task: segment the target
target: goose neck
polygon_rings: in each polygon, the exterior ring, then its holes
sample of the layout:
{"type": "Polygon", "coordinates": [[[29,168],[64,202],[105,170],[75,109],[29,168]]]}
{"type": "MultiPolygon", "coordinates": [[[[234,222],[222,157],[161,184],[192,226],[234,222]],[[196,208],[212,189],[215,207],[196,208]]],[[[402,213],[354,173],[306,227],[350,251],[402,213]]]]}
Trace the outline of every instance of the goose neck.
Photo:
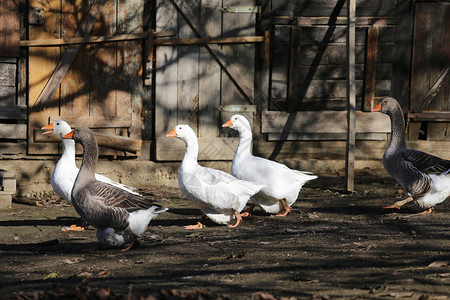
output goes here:
{"type": "Polygon", "coordinates": [[[89,142],[85,141],[81,143],[83,147],[83,157],[81,166],[77,177],[77,181],[81,179],[94,179],[95,177],[95,172],[96,166],[98,159],[98,147],[96,142],[89,142]]]}
{"type": "Polygon", "coordinates": [[[198,155],[198,149],[199,149],[198,145],[198,141],[195,139],[187,139],[183,141],[186,143],[186,148],[183,160],[183,162],[193,162],[197,163],[198,155]]]}
{"type": "Polygon", "coordinates": [[[62,142],[62,152],[61,159],[74,164],[72,165],[75,165],[75,141],[70,139],[63,139],[62,142]]]}
{"type": "Polygon", "coordinates": [[[252,134],[251,131],[245,130],[241,131],[239,131],[239,142],[238,147],[236,152],[239,153],[251,153],[252,134]]]}
{"type": "Polygon", "coordinates": [[[404,118],[401,112],[401,111],[396,110],[389,115],[391,119],[391,137],[388,149],[392,151],[394,151],[398,149],[401,149],[406,148],[405,135],[405,123],[404,118]]]}

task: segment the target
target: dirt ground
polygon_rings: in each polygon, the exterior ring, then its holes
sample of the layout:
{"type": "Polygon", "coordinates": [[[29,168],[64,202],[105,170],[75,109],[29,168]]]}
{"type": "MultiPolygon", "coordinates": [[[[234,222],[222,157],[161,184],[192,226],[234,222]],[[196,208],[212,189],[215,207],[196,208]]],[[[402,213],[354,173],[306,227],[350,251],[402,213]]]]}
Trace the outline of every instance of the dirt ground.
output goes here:
{"type": "Polygon", "coordinates": [[[323,177],[306,184],[288,217],[270,216],[257,209],[236,228],[229,228],[208,223],[206,228],[196,231],[186,231],[182,225],[195,224],[201,214],[176,188],[159,187],[143,191],[146,196],[154,198],[159,204],[169,207],[170,211],[159,216],[140,240],[140,247],[126,252],[117,249],[99,250],[93,229],[81,232],[61,232],[63,227],[80,221],[73,208],[51,194],[42,197],[40,206],[13,203],[13,209],[0,212],[0,299],[138,299],[142,297],[146,299],[279,299],[283,298],[312,299],[448,299],[450,295],[450,200],[438,206],[431,215],[417,215],[418,208],[413,204],[398,211],[382,211],[380,206],[391,204],[397,200],[399,187],[391,178],[379,178],[366,174],[356,178],[356,194],[343,194],[343,178],[336,176],[323,177]]]}

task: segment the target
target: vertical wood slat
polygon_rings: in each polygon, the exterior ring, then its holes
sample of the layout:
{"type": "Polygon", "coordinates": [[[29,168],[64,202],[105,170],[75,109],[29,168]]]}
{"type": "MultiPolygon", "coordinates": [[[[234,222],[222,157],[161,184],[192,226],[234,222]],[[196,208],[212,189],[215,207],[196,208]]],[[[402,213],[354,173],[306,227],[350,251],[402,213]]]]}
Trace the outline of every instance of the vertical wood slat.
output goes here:
{"type": "MultiPolygon", "coordinates": [[[[178,112],[177,119],[177,124],[188,124],[197,134],[198,128],[198,99],[199,95],[198,86],[198,73],[199,45],[191,45],[185,46],[181,45],[177,47],[178,52],[177,87],[178,94],[177,97],[177,108],[178,112]]],[[[196,36],[188,24],[182,16],[178,15],[179,38],[195,38],[196,36]]],[[[192,1],[191,6],[194,13],[195,22],[200,22],[199,7],[196,5],[200,5],[200,1],[192,1]]]]}
{"type": "Polygon", "coordinates": [[[368,28],[367,37],[366,55],[365,72],[365,81],[364,94],[363,111],[370,112],[374,105],[376,73],[377,54],[379,31],[379,27],[375,26],[368,28]]]}
{"type": "MultiPolygon", "coordinates": [[[[60,115],[77,115],[82,116],[89,115],[89,86],[88,82],[90,66],[86,61],[86,58],[89,54],[89,46],[83,45],[80,48],[73,62],[61,82],[60,87],[60,115]]],[[[75,36],[79,26],[87,12],[89,8],[85,4],[83,0],[78,0],[74,1],[62,1],[62,38],[75,36]]],[[[62,52],[66,51],[69,47],[61,47],[62,52]]]]}
{"type": "Polygon", "coordinates": [[[298,99],[300,91],[301,82],[299,76],[299,70],[298,68],[300,64],[301,54],[301,40],[302,30],[300,26],[291,26],[290,47],[289,80],[288,90],[287,103],[287,107],[289,111],[296,111],[297,103],[300,99],[298,99]]]}
{"type": "MultiPolygon", "coordinates": [[[[170,46],[159,46],[156,50],[156,63],[155,86],[155,138],[165,137],[166,134],[170,132],[177,123],[177,48],[170,46]]],[[[159,0],[156,4],[157,13],[156,18],[156,30],[171,30],[178,32],[177,12],[172,3],[163,0],[159,0]]]]}
{"type": "MultiPolygon", "coordinates": [[[[116,110],[115,115],[124,118],[131,119],[131,128],[126,132],[119,132],[125,129],[116,129],[116,135],[128,135],[132,138],[141,139],[142,135],[142,121],[141,117],[142,113],[144,89],[142,82],[142,69],[143,55],[142,42],[138,41],[125,41],[117,44],[116,83],[115,87],[116,93],[116,110]]],[[[123,34],[142,33],[144,25],[143,23],[144,1],[140,0],[131,0],[127,1],[119,0],[117,8],[117,19],[118,24],[116,34],[123,34]]]]}
{"type": "Polygon", "coordinates": [[[349,0],[347,10],[348,21],[347,46],[347,57],[348,61],[347,80],[347,98],[348,103],[347,118],[347,131],[346,154],[346,191],[354,191],[354,170],[355,148],[356,122],[356,95],[355,72],[355,50],[356,46],[355,41],[355,35],[356,23],[355,25],[356,0],[349,0]]]}
{"type": "Polygon", "coordinates": [[[18,1],[6,0],[0,2],[0,30],[2,33],[0,36],[0,56],[15,57],[19,57],[20,51],[19,43],[20,41],[20,34],[19,5],[18,1]]]}
{"type": "MultiPolygon", "coordinates": [[[[205,47],[200,47],[199,58],[199,133],[199,137],[215,137],[219,136],[219,120],[220,115],[219,111],[220,101],[220,84],[221,72],[220,67],[205,47]]],[[[202,3],[200,21],[212,38],[220,37],[221,33],[221,13],[219,9],[221,5],[218,1],[212,0],[203,0],[202,3]]]]}

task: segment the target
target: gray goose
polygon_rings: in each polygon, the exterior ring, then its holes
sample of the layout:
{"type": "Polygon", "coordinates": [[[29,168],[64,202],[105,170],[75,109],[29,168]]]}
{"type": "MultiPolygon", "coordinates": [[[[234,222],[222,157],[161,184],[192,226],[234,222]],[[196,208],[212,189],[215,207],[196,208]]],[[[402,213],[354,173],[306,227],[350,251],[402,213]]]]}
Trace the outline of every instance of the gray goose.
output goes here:
{"type": "Polygon", "coordinates": [[[402,205],[414,200],[420,207],[424,209],[423,213],[431,213],[435,205],[444,201],[450,194],[450,176],[448,176],[450,169],[450,160],[446,160],[420,151],[407,148],[405,140],[405,124],[402,110],[398,102],[394,99],[389,97],[382,100],[372,111],[385,113],[391,118],[391,139],[389,145],[384,154],[382,160],[384,167],[387,171],[403,188],[408,198],[395,202],[393,205],[382,207],[386,209],[393,208],[399,209],[402,205]]]}
{"type": "Polygon", "coordinates": [[[93,226],[97,228],[97,237],[100,243],[109,246],[121,246],[126,243],[130,242],[130,245],[121,251],[129,250],[137,241],[137,237],[141,236],[146,230],[151,220],[159,214],[168,209],[153,204],[152,200],[143,197],[129,192],[107,183],[96,180],[95,175],[95,171],[98,158],[98,147],[96,139],[92,131],[88,128],[80,127],[63,136],[64,139],[73,139],[82,145],[84,151],[81,167],[74,184],[71,195],[71,200],[76,211],[83,219],[93,226]]]}

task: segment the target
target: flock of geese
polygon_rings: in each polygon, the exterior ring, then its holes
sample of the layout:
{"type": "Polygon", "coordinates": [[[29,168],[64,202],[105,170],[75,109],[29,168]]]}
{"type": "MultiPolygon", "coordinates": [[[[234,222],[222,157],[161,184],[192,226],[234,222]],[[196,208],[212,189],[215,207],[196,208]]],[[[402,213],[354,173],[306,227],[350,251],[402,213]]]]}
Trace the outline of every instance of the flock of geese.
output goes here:
{"type": "MultiPolygon", "coordinates": [[[[249,215],[254,207],[258,206],[266,212],[278,216],[287,216],[303,185],[318,177],[308,172],[293,170],[282,164],[261,157],[253,156],[251,152],[252,132],[249,121],[241,115],[234,115],[223,125],[239,132],[239,143],[232,162],[231,174],[199,165],[197,160],[198,152],[198,143],[196,133],[187,125],[178,125],[166,136],[180,138],[186,145],[185,154],[180,166],[178,180],[180,191],[203,212],[203,216],[219,224],[225,224],[229,227],[236,227],[242,222],[242,218],[249,215]],[[250,206],[244,210],[250,200],[250,206]]],[[[95,136],[89,128],[81,127],[73,130],[65,121],[60,120],[42,128],[45,134],[57,134],[62,138],[63,148],[62,155],[56,165],[51,178],[51,184],[55,192],[66,200],[71,202],[83,221],[95,227],[98,241],[103,247],[124,247],[123,252],[139,244],[138,239],[147,229],[151,220],[168,209],[155,204],[153,200],[141,196],[133,188],[113,181],[95,172],[98,159],[98,146],[95,136]],[[75,142],[80,143],[83,149],[83,159],[79,170],[75,163],[75,142]]],[[[379,111],[388,115],[391,120],[391,140],[382,160],[386,170],[403,187],[407,198],[384,208],[399,208],[407,202],[414,201],[428,213],[432,211],[435,205],[445,200],[450,194],[450,161],[439,158],[420,151],[407,149],[405,139],[405,125],[401,108],[394,98],[385,98],[371,111],[379,111]]],[[[185,226],[186,229],[199,229],[205,226],[200,220],[196,225],[185,226]]]]}

